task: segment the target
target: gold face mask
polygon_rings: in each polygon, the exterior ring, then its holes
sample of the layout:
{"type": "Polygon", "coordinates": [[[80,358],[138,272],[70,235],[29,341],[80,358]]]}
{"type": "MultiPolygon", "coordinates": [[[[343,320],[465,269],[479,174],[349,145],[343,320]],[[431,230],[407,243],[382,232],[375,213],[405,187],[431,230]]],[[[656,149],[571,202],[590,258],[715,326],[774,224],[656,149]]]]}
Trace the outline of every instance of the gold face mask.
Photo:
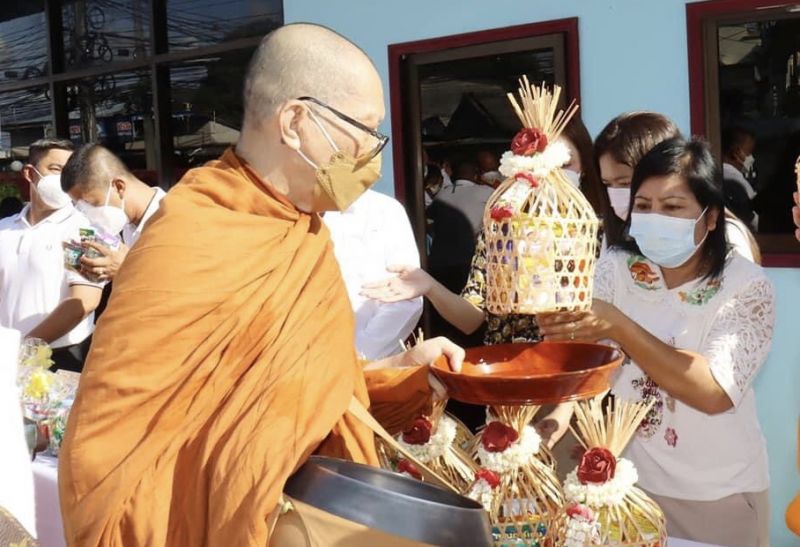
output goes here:
{"type": "Polygon", "coordinates": [[[380,177],[381,159],[380,153],[368,162],[360,164],[356,159],[341,152],[335,152],[327,165],[319,167],[316,171],[317,183],[314,188],[313,206],[315,211],[343,211],[347,209],[362,195],[375,184],[380,177]]]}
{"type": "Polygon", "coordinates": [[[313,190],[313,199],[312,208],[315,212],[332,211],[345,211],[362,195],[375,184],[380,177],[381,159],[380,153],[373,158],[366,162],[340,150],[321,123],[313,113],[309,112],[311,118],[318,127],[334,151],[328,163],[324,165],[318,166],[312,161],[299,149],[297,151],[304,161],[314,168],[316,173],[316,183],[313,190]]]}

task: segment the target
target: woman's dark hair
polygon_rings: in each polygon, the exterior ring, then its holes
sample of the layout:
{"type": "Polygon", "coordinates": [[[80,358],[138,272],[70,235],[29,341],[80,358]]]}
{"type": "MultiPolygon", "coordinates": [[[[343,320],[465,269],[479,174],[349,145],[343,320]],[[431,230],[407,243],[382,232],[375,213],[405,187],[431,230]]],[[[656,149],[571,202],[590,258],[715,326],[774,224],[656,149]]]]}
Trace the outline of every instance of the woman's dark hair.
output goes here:
{"type": "Polygon", "coordinates": [[[604,211],[608,200],[607,194],[599,174],[599,169],[594,155],[592,139],[590,134],[579,116],[574,115],[563,131],[562,136],[570,141],[577,150],[581,165],[581,190],[598,215],[604,211]]]}
{"type": "MultiPolygon", "coordinates": [[[[609,154],[617,162],[635,169],[640,160],[656,145],[666,140],[681,136],[679,129],[671,120],[660,114],[653,112],[640,111],[621,114],[608,123],[596,138],[594,145],[594,152],[597,162],[604,154],[609,154]]],[[[605,188],[603,188],[603,207],[602,212],[606,241],[609,246],[617,245],[622,242],[624,222],[618,218],[611,207],[605,188]]]]}
{"type": "MultiPolygon", "coordinates": [[[[672,138],[657,145],[641,159],[634,170],[631,185],[631,197],[630,208],[632,212],[635,196],[644,181],[654,177],[664,177],[676,175],[686,180],[691,191],[702,208],[707,210],[705,215],[714,210],[718,211],[717,227],[709,233],[702,245],[703,265],[708,269],[705,278],[715,278],[722,275],[728,252],[721,171],[706,140],[695,138],[688,141],[681,138],[672,138]]],[[[617,246],[631,252],[642,254],[634,239],[626,236],[622,243],[617,246]]],[[[624,233],[628,233],[631,215],[624,224],[624,233]]]]}

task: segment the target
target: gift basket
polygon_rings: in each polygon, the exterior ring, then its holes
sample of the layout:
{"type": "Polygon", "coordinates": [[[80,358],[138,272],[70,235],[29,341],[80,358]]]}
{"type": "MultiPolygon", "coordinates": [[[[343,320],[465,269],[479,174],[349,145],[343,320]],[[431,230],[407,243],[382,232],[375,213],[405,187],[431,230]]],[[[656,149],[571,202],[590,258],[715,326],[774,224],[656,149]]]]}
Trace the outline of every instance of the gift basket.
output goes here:
{"type": "Polygon", "coordinates": [[[52,360],[52,349],[44,341],[37,339],[28,339],[21,346],[18,366],[17,383],[25,419],[37,425],[38,438],[44,440],[50,453],[57,456],[63,439],[68,415],[76,394],[79,374],[67,371],[51,372],[52,360]]]}
{"type": "Polygon", "coordinates": [[[492,406],[487,413],[487,423],[478,436],[474,456],[481,467],[466,495],[484,504],[493,525],[492,533],[495,543],[531,546],[559,545],[560,529],[560,512],[564,502],[561,486],[552,464],[552,458],[543,446],[541,438],[531,423],[540,407],[535,405],[492,406]]]}
{"type": "Polygon", "coordinates": [[[566,528],[563,546],[568,547],[580,547],[600,545],[647,547],[664,546],[666,541],[666,524],[662,511],[643,491],[636,487],[638,475],[633,463],[620,456],[653,403],[637,403],[611,399],[604,414],[602,404],[603,396],[596,398],[575,403],[577,436],[586,450],[578,467],[567,476],[564,483],[566,528]]]}
{"type": "Polygon", "coordinates": [[[569,148],[558,138],[578,108],[573,102],[566,110],[558,110],[561,88],[555,85],[551,93],[545,86],[531,86],[527,78],[520,80],[519,101],[510,93],[509,99],[524,128],[513,139],[510,150],[501,157],[500,173],[506,178],[489,200],[484,215],[484,230],[487,247],[487,309],[494,314],[532,314],[550,311],[589,309],[592,298],[592,283],[599,222],[591,206],[580,191],[572,185],[560,167],[570,160],[569,148]]]}
{"type": "MultiPolygon", "coordinates": [[[[438,474],[457,492],[463,492],[473,479],[477,467],[465,449],[472,441],[472,433],[458,420],[444,412],[446,401],[435,402],[430,416],[418,416],[411,425],[396,438],[397,443],[409,454],[438,474]]],[[[378,441],[378,450],[382,467],[422,480],[422,474],[415,464],[382,441],[378,441]]]]}

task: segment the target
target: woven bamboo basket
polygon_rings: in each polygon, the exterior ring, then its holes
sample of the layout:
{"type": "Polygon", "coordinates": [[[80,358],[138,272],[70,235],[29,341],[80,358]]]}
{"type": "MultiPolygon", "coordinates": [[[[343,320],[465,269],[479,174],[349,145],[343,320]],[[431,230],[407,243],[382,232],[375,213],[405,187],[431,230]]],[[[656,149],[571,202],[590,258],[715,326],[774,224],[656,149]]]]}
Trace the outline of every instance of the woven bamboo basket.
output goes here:
{"type": "Polygon", "coordinates": [[[531,86],[526,77],[520,81],[519,101],[510,93],[509,98],[524,128],[515,140],[527,130],[532,134],[544,135],[539,151],[530,151],[523,155],[518,154],[514,142],[511,151],[504,155],[501,170],[507,177],[490,199],[484,212],[484,228],[487,245],[487,309],[494,314],[533,314],[543,312],[587,309],[591,306],[593,274],[599,222],[591,206],[580,191],[571,184],[561,169],[558,138],[578,107],[573,102],[567,110],[556,111],[561,91],[556,85],[551,93],[543,86],[531,86]]]}
{"type": "Polygon", "coordinates": [[[574,433],[587,450],[581,463],[565,480],[564,487],[566,502],[564,515],[566,528],[563,546],[568,547],[578,547],[604,545],[636,547],[660,547],[666,544],[666,523],[663,513],[656,503],[634,484],[637,478],[633,464],[619,457],[653,403],[637,403],[611,400],[604,414],[601,397],[579,402],[575,406],[577,431],[574,433]],[[614,457],[614,469],[609,480],[596,486],[588,481],[584,482],[587,474],[602,467],[606,457],[614,457]],[[620,481],[615,486],[622,485],[623,467],[630,480],[614,494],[606,496],[589,492],[587,488],[602,488],[612,480],[620,481]]]}
{"type": "MultiPolygon", "coordinates": [[[[483,461],[479,449],[488,429],[489,425],[477,434],[472,456],[483,467],[465,494],[483,503],[489,513],[494,543],[498,547],[504,546],[551,547],[560,546],[563,533],[563,522],[562,511],[564,500],[561,485],[556,475],[550,453],[542,443],[538,452],[512,468],[496,474],[498,481],[490,491],[480,489],[480,473],[492,468],[487,461],[483,461]]],[[[524,428],[529,428],[539,406],[491,406],[487,423],[497,421],[513,429],[522,440],[524,428]]]]}
{"type": "MultiPolygon", "coordinates": [[[[409,434],[409,430],[397,436],[397,440],[418,459],[441,477],[457,492],[464,492],[472,482],[478,468],[466,450],[473,442],[473,435],[463,423],[444,412],[446,402],[442,401],[434,404],[431,416],[420,417],[423,422],[427,421],[431,426],[431,439],[436,440],[441,428],[449,428],[452,439],[443,450],[432,449],[424,445],[410,445],[403,440],[404,435],[409,434]]],[[[377,444],[379,459],[383,468],[416,476],[413,464],[379,438],[377,444]]]]}

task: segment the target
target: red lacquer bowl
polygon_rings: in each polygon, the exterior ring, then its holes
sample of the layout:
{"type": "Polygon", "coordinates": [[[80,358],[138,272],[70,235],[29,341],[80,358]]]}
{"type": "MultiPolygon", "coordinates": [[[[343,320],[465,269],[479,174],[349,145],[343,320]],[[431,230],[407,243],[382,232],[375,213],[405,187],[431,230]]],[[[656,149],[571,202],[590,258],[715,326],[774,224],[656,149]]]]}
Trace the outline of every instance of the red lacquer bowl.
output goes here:
{"type": "Polygon", "coordinates": [[[624,355],[620,350],[607,345],[569,342],[541,342],[537,343],[504,344],[467,349],[465,362],[460,373],[450,371],[446,358],[440,358],[432,365],[432,372],[446,386],[450,398],[467,403],[486,405],[551,404],[588,398],[608,390],[611,374],[623,361],[624,355]]]}

